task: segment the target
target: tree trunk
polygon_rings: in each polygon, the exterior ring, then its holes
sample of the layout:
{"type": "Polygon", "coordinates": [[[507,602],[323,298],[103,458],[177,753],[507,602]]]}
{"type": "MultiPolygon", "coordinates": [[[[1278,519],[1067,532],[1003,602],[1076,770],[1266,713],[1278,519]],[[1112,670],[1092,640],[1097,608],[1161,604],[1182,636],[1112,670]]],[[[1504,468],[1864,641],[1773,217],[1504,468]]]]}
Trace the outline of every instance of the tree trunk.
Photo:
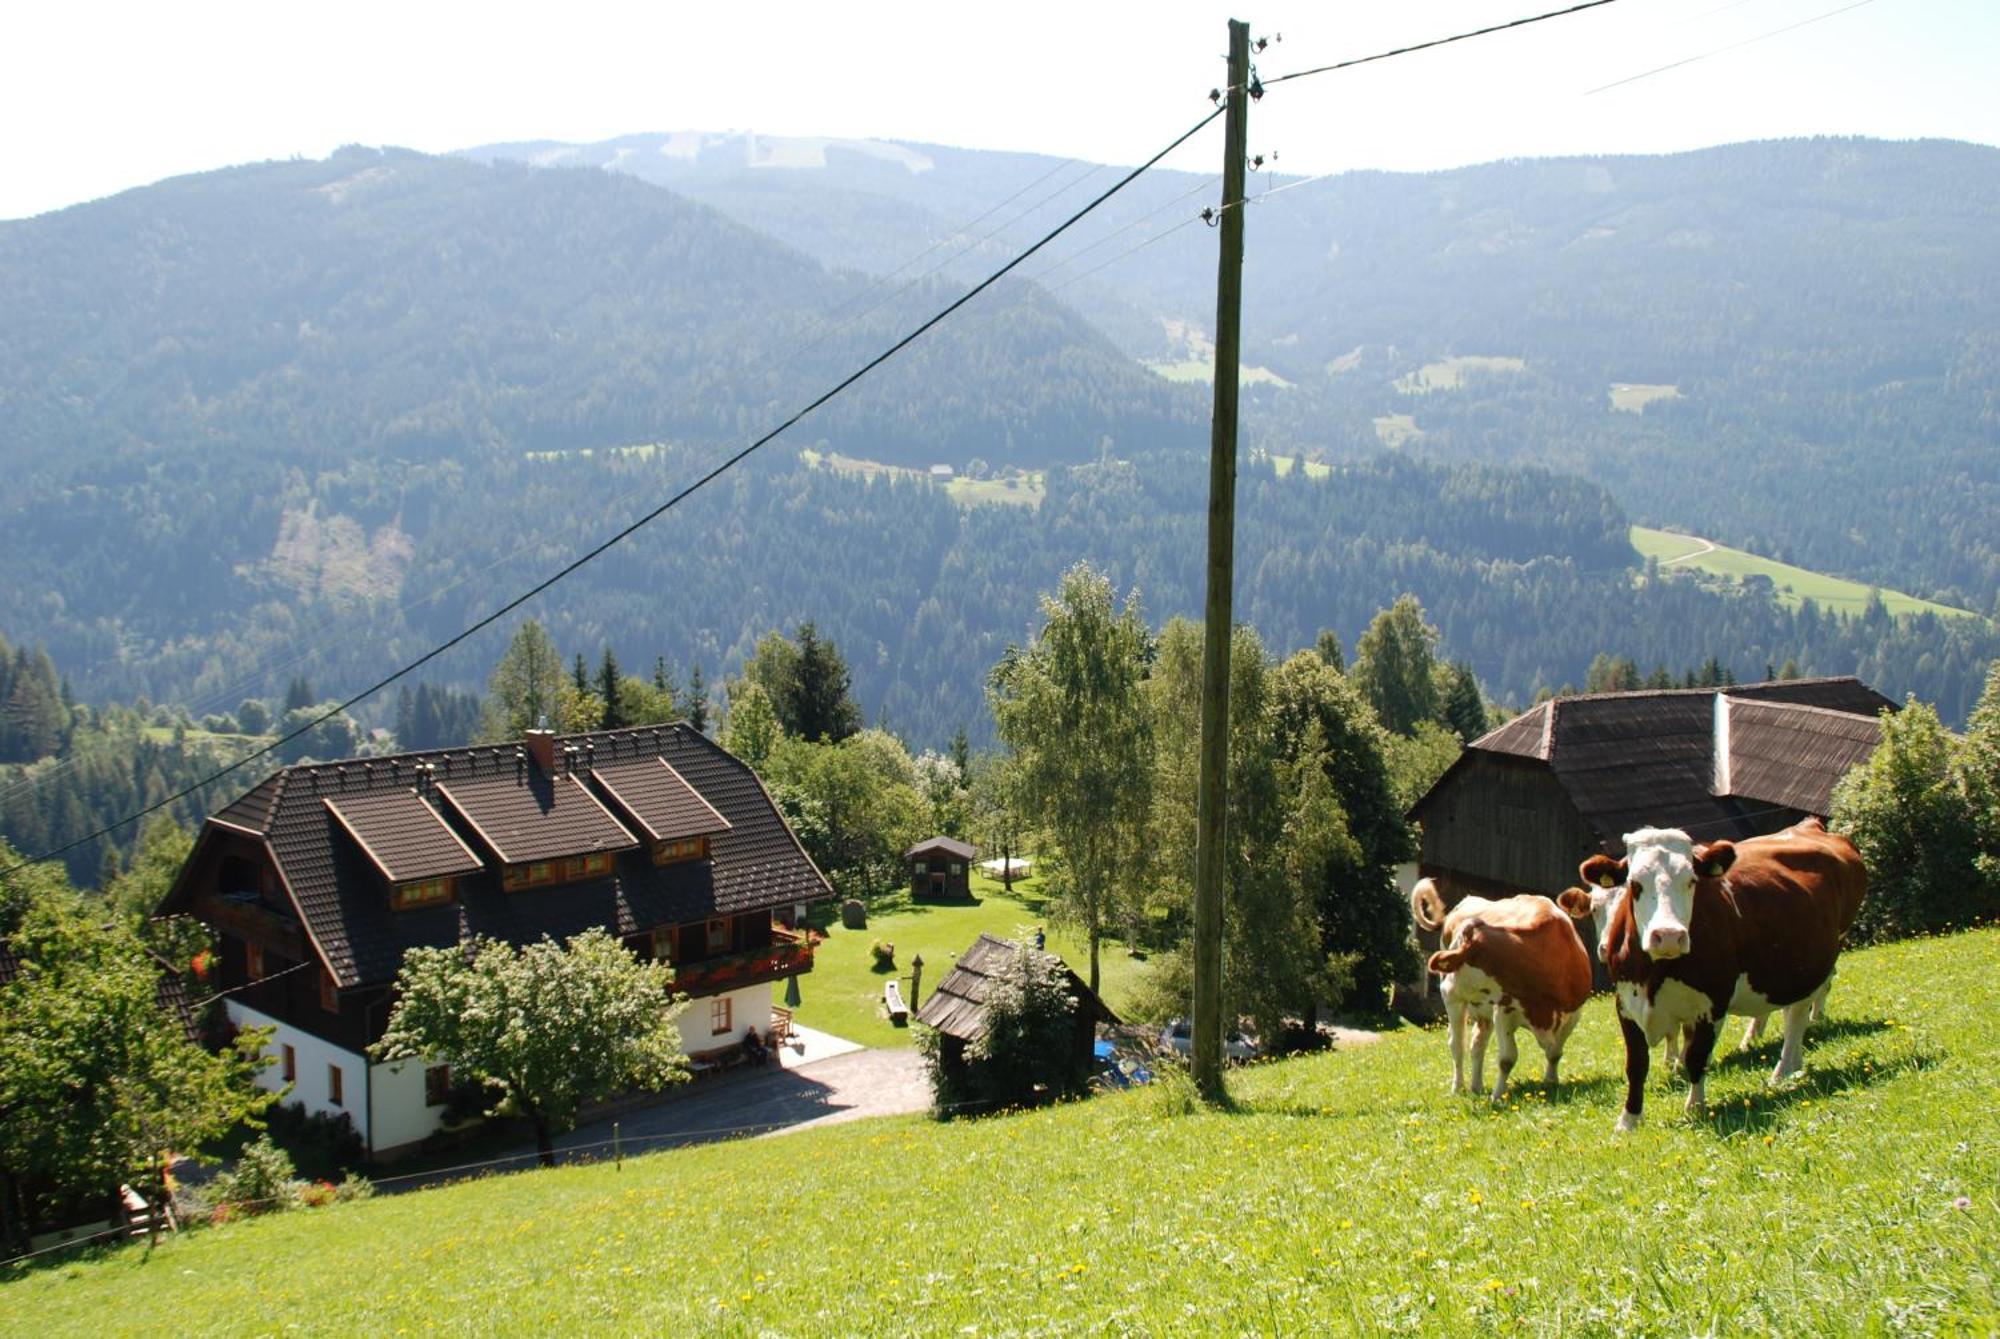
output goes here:
{"type": "Polygon", "coordinates": [[[34,1227],[29,1217],[28,1198],[22,1188],[19,1178],[11,1172],[0,1172],[0,1239],[5,1241],[9,1249],[17,1253],[27,1252],[34,1227]]]}
{"type": "Polygon", "coordinates": [[[531,1108],[527,1111],[534,1127],[540,1167],[553,1168],[556,1164],[549,1123],[546,1117],[538,1110],[531,1108]]]}
{"type": "Polygon", "coordinates": [[[1099,994],[1100,978],[1099,961],[1100,929],[1093,923],[1088,932],[1089,960],[1089,988],[1093,995],[1099,994]]]}

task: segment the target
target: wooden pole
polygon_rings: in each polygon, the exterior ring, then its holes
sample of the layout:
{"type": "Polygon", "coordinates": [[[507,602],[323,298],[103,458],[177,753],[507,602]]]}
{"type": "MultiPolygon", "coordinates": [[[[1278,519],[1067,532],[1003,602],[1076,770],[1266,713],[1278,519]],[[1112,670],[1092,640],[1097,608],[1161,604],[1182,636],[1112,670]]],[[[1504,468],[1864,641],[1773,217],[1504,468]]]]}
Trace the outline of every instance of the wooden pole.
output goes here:
{"type": "Polygon", "coordinates": [[[1244,197],[1249,69],[1248,24],[1232,20],[1229,24],[1229,58],[1217,296],[1200,748],[1194,929],[1193,1078],[1204,1100],[1223,1100],[1221,988],[1230,650],[1232,635],[1233,530],[1239,384],[1241,279],[1244,244],[1244,197]]]}

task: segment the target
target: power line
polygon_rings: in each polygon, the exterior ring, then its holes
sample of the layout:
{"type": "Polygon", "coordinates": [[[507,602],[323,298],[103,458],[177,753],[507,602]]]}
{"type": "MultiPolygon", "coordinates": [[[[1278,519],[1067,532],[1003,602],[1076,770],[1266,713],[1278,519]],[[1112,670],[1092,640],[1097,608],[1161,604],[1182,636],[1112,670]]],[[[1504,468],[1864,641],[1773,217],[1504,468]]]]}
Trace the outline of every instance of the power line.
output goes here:
{"type": "Polygon", "coordinates": [[[1773,30],[1692,56],[1647,70],[1585,91],[1584,97],[1619,87],[1698,62],[1809,26],[1871,3],[1874,0],[1853,0],[1853,2],[1773,30]]]}
{"type": "Polygon", "coordinates": [[[201,790],[260,757],[268,755],[390,685],[503,618],[651,523],[881,366],[1003,278],[1224,114],[1219,106],[984,279],[780,423],[645,514],[457,634],[282,737],[166,797],[75,840],[0,870],[0,877],[65,854],[201,790]]]}
{"type": "Polygon", "coordinates": [[[1617,2],[1617,0],[1584,0],[1568,7],[1521,18],[1478,29],[1370,55],[1294,72],[1263,81],[1261,86],[1268,88],[1280,83],[1385,60],[1570,15],[1617,2]]]}

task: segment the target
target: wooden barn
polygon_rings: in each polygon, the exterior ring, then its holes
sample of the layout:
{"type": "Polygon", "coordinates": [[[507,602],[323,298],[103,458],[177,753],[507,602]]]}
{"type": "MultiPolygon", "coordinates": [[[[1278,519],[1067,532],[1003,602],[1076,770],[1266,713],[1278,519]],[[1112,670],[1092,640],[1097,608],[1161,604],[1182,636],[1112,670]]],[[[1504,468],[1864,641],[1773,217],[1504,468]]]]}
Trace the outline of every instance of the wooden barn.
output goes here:
{"type": "Polygon", "coordinates": [[[936,836],[912,847],[904,853],[910,869],[912,897],[953,898],[965,899],[971,896],[969,871],[978,851],[971,844],[945,836],[936,836]]]}
{"type": "MultiPolygon", "coordinates": [[[[986,1025],[985,1006],[989,977],[1020,950],[1018,944],[984,933],[964,952],[916,1014],[917,1021],[944,1034],[939,1058],[946,1067],[966,1064],[966,1047],[982,1035],[986,1025]]],[[[1115,1025],[1120,1021],[1073,971],[1065,967],[1069,988],[1078,1002],[1073,1043],[1077,1066],[1088,1067],[1099,1022],[1115,1025]]]]}
{"type": "Polygon", "coordinates": [[[1764,682],[1718,689],[1640,691],[1567,697],[1545,702],[1469,744],[1458,760],[1409,811],[1422,830],[1418,874],[1436,879],[1449,902],[1468,893],[1556,892],[1575,883],[1579,862],[1592,853],[1623,854],[1623,833],[1645,826],[1681,828],[1697,841],[1737,840],[1781,829],[1807,815],[1827,816],[1833,787],[1849,768],[1869,758],[1880,739],[1880,713],[1896,704],[1853,677],[1764,682]]]}

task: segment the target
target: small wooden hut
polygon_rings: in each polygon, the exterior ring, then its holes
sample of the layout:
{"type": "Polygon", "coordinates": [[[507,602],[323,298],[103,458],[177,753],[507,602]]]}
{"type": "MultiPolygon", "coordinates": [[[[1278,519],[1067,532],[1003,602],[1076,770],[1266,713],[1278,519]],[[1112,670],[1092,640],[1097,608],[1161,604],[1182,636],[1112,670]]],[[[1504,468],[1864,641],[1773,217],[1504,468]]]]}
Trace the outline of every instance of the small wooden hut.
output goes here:
{"type": "MultiPolygon", "coordinates": [[[[949,1068],[966,1064],[966,1047],[982,1035],[986,1026],[985,1005],[989,978],[1019,951],[1019,944],[984,933],[964,952],[918,1011],[915,1020],[943,1034],[939,1062],[949,1068]]],[[[1099,1022],[1116,1025],[1120,1021],[1074,971],[1065,967],[1069,989],[1077,1000],[1073,1046],[1077,1067],[1089,1065],[1099,1022]]]]}
{"type": "Polygon", "coordinates": [[[912,847],[904,854],[910,868],[910,886],[913,897],[950,898],[965,899],[971,896],[969,871],[978,851],[971,844],[945,836],[935,836],[912,847]]]}

